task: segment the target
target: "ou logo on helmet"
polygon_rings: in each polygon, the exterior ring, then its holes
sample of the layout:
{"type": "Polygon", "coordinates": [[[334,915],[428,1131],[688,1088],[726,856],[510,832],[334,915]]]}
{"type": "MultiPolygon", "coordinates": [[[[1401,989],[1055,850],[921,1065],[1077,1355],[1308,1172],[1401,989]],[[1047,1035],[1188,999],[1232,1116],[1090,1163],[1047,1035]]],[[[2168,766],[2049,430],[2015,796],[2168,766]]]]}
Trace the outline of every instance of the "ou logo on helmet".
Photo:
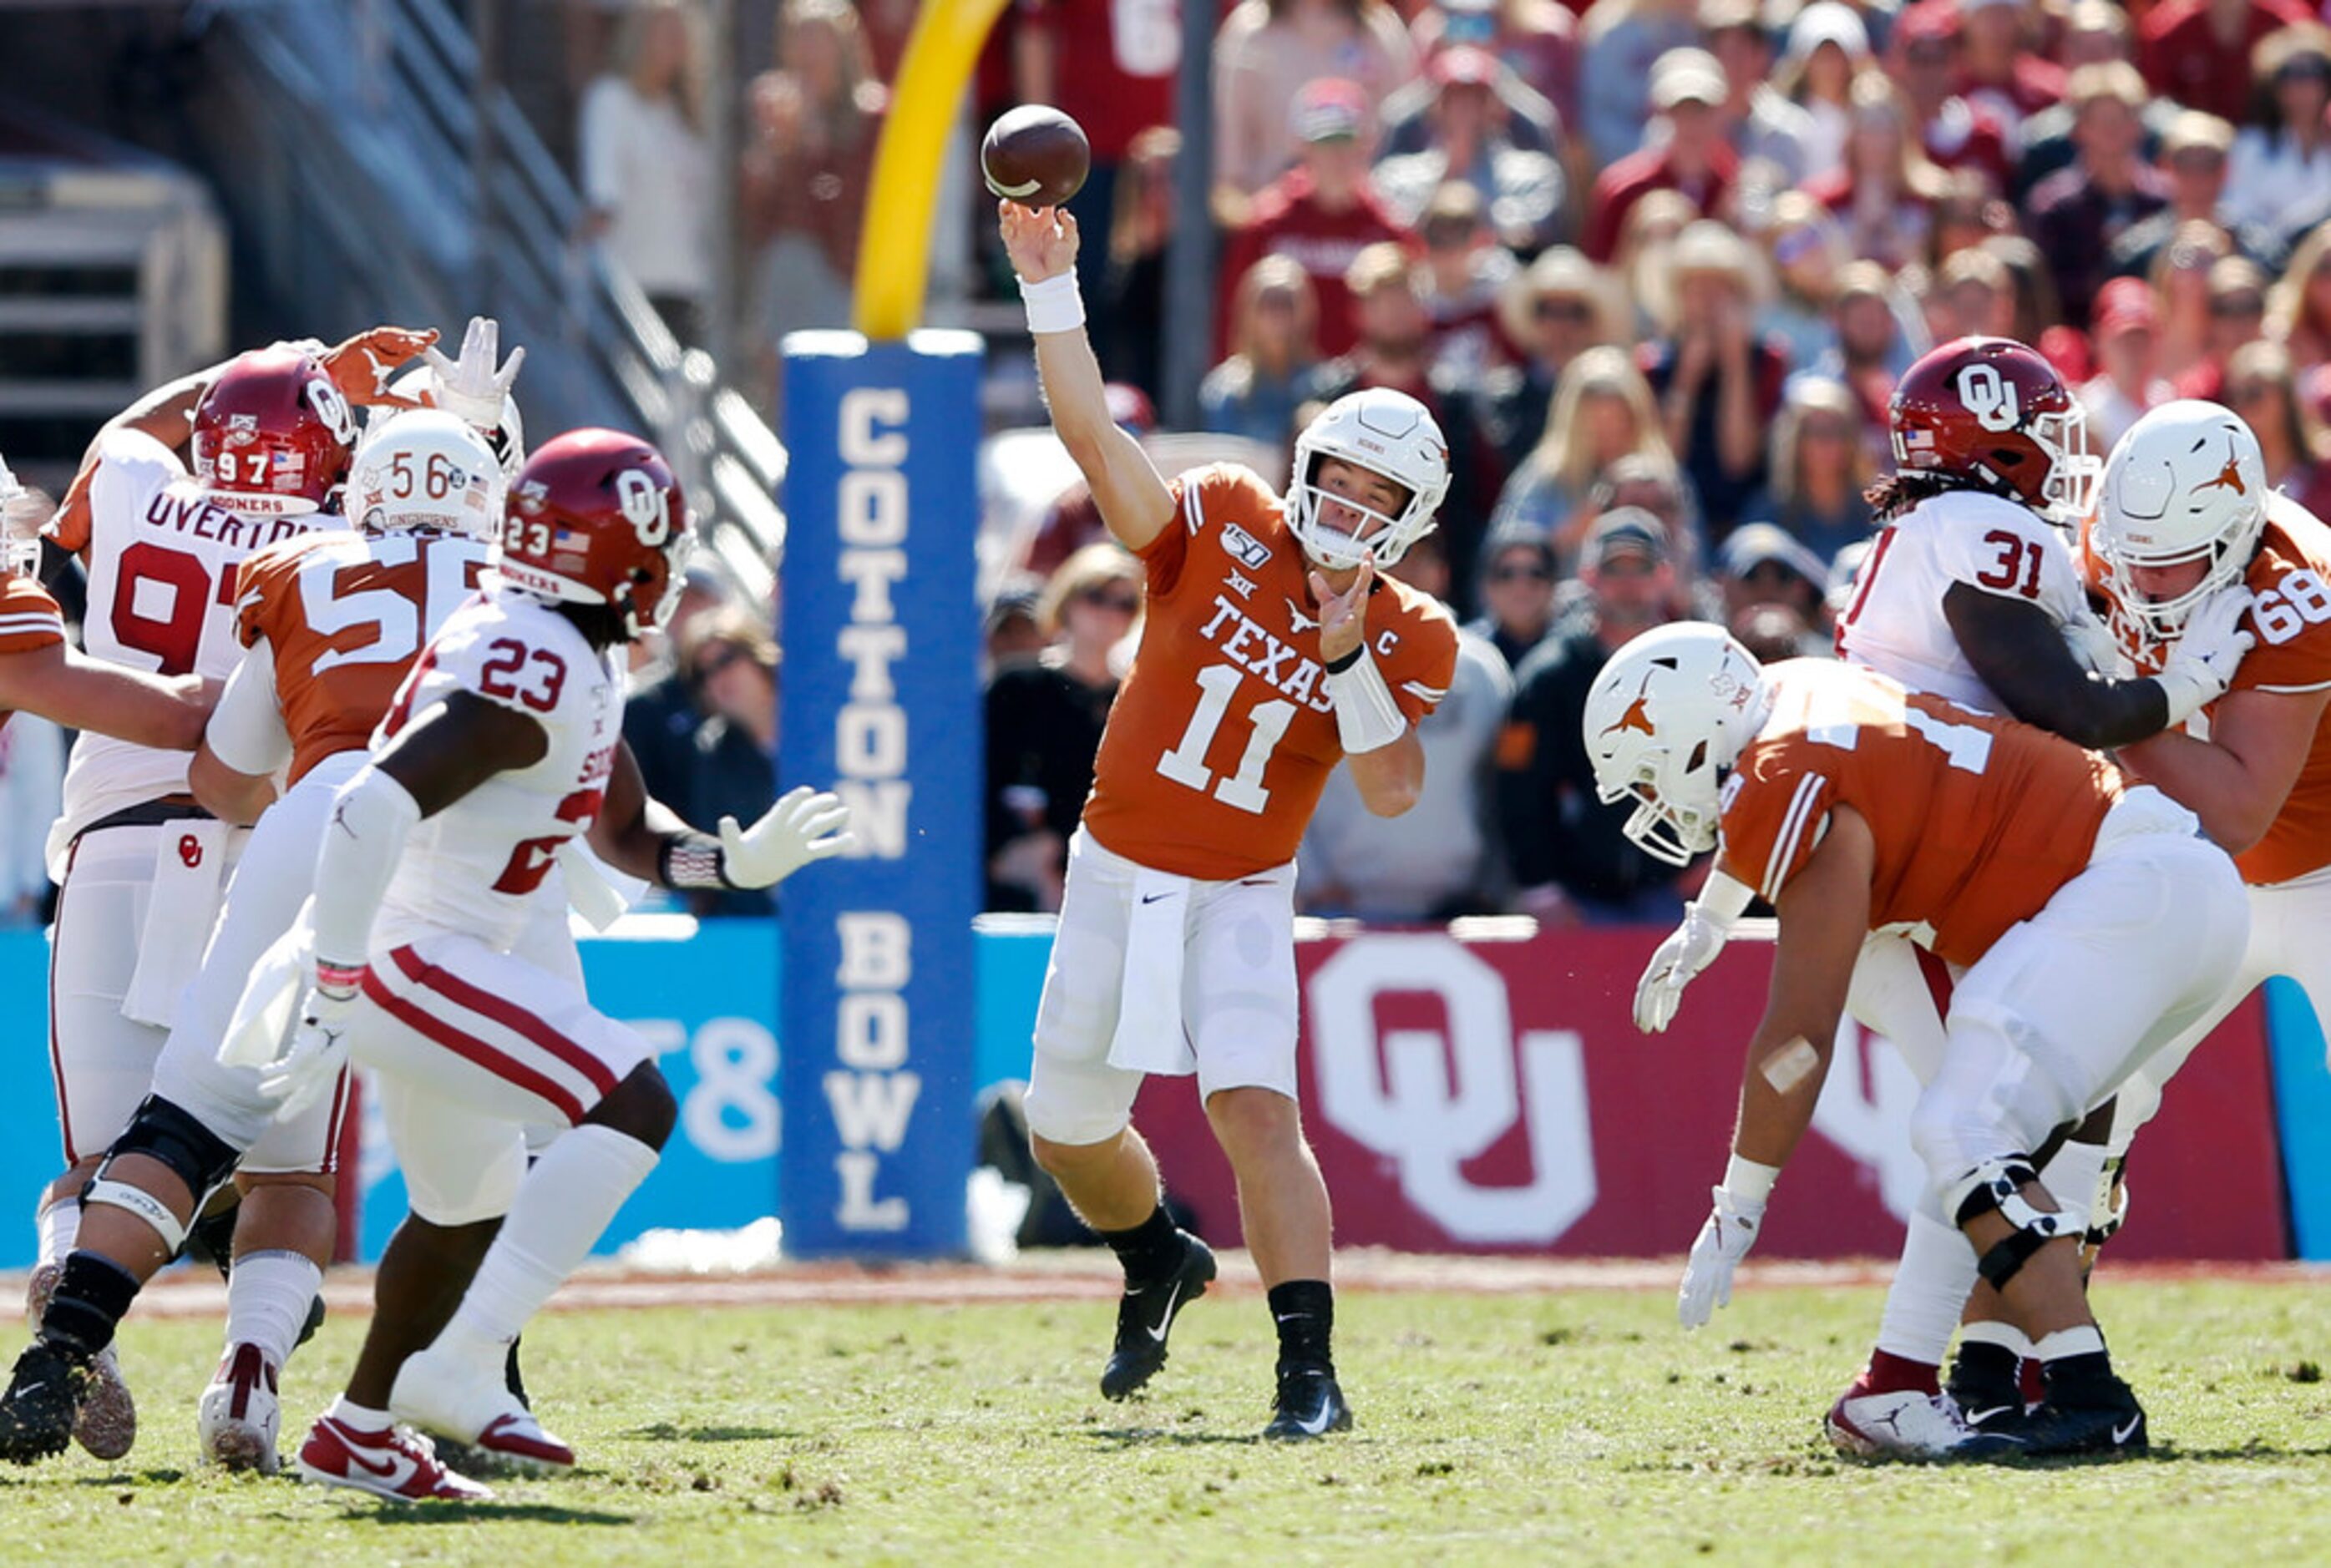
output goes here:
{"type": "Polygon", "coordinates": [[[633,526],[640,543],[645,547],[660,547],[667,542],[672,532],[667,492],[648,472],[636,469],[621,470],[615,477],[614,489],[620,512],[633,526]]]}
{"type": "Polygon", "coordinates": [[[2022,423],[2019,395],[2015,385],[2003,377],[1995,367],[1987,364],[1973,364],[1962,369],[1955,384],[1961,401],[1983,429],[1998,434],[2019,429],[2022,423]]]}

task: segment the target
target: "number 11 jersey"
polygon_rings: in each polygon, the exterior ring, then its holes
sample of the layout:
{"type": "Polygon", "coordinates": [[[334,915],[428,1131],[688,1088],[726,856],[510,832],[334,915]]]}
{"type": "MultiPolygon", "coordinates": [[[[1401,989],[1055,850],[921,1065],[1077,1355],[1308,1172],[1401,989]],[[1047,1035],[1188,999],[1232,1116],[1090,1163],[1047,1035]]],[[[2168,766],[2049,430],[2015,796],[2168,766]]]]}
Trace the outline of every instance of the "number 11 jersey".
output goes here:
{"type": "MultiPolygon", "coordinates": [[[[1292,861],[1329,772],[1344,755],[1319,656],[1318,619],[1307,580],[1312,567],[1284,521],[1282,503],[1251,470],[1218,463],[1172,480],[1177,514],[1139,555],[1146,571],[1146,606],[1137,659],[1110,708],[1083,824],[1105,848],[1153,870],[1208,880],[1231,880],[1292,861]]],[[[1454,674],[1458,636],[1450,613],[1431,597],[1379,573],[1365,614],[1368,646],[1404,718],[1414,725],[1442,698],[1454,674]]]]}

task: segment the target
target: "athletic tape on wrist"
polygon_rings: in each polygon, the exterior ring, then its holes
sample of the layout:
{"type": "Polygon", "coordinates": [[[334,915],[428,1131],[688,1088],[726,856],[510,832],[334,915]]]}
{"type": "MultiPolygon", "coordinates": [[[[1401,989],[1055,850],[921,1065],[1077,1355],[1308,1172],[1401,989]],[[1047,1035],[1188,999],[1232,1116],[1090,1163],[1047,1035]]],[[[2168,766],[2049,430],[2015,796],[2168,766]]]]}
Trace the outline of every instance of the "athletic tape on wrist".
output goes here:
{"type": "Polygon", "coordinates": [[[1778,1167],[1745,1159],[1736,1153],[1729,1158],[1722,1187],[1738,1205],[1761,1207],[1768,1201],[1780,1172],[1778,1167]]]}
{"type": "Polygon", "coordinates": [[[1376,751],[1394,743],[1406,733],[1407,724],[1373,657],[1365,651],[1348,668],[1327,670],[1322,682],[1333,701],[1342,749],[1349,755],[1376,751]]]}
{"type": "Polygon", "coordinates": [[[1053,333],[1080,329],[1085,325],[1086,316],[1074,269],[1035,282],[1022,280],[1019,284],[1031,333],[1053,333]]]}

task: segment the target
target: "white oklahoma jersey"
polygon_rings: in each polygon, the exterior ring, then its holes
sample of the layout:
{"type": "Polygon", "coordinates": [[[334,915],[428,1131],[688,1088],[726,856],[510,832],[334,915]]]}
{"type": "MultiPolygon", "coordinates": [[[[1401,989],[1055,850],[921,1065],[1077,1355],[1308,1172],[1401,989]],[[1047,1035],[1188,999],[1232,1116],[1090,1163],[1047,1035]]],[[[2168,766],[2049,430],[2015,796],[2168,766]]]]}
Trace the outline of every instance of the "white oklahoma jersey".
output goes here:
{"type": "Polygon", "coordinates": [[[375,926],[375,947],[435,932],[461,932],[507,952],[532,917],[529,897],[550,875],[559,848],[585,831],[598,814],[621,736],[622,682],[611,652],[593,649],[566,616],[521,594],[505,590],[483,593],[454,612],[416,662],[374,739],[376,749],[413,717],[461,690],[516,709],[538,721],[549,739],[545,756],[528,767],[499,774],[447,810],[420,822],[409,840],[375,926]]]}
{"type": "MultiPolygon", "coordinates": [[[[50,995],[51,1051],[66,1161],[71,1164],[101,1152],[123,1129],[147,1090],[176,1005],[195,972],[217,909],[222,882],[247,835],[213,820],[186,797],[189,756],[84,731],[74,744],[63,787],[63,810],[46,843],[50,877],[61,885],[52,943],[50,995]]],[[[333,515],[251,519],[211,502],[174,452],[144,433],[120,430],[100,438],[84,526],[52,527],[51,537],[82,559],[90,579],[83,641],[90,655],[151,673],[225,678],[240,657],[233,629],[236,567],[252,551],[274,540],[343,524],[333,515]]]]}
{"type": "MultiPolygon", "coordinates": [[[[102,436],[90,488],[87,529],[52,534],[59,545],[81,557],[88,575],[88,608],[82,638],[87,653],[115,663],[166,676],[190,673],[224,680],[242,654],[234,632],[237,566],[248,555],[274,541],[347,525],[333,513],[252,519],[212,502],[175,452],[139,431],[123,430],[102,436]]],[[[71,842],[84,828],[122,810],[186,790],[189,756],[85,731],[74,745],[63,788],[63,812],[50,835],[48,851],[52,879],[62,882],[71,842]]]]}
{"type": "Polygon", "coordinates": [[[1916,691],[1930,693],[1978,711],[1997,714],[2005,710],[1965,655],[1943,611],[1943,596],[1954,584],[1964,584],[1984,593],[2034,603],[2062,627],[2082,658],[2092,660],[2104,631],[2088,610],[2078,562],[2062,531],[2022,505],[1987,492],[1955,489],[1919,501],[1879,534],[1865,559],[1836,634],[1837,651],[1848,662],[1878,670],[1916,691]]]}
{"type": "Polygon", "coordinates": [[[527,1166],[527,1127],[573,1125],[654,1051],[638,1032],[592,1008],[576,973],[562,971],[538,951],[543,899],[531,896],[554,871],[558,849],[585,831],[598,813],[621,739],[622,688],[612,653],[594,650],[564,614],[513,591],[491,589],[458,609],[416,662],[374,741],[377,749],[412,718],[460,690],[523,711],[543,726],[548,747],[537,764],[499,774],[413,830],[375,921],[353,1042],[357,1060],[377,1070],[381,1106],[416,1215],[440,1226],[477,1222],[505,1213],[527,1166]]]}

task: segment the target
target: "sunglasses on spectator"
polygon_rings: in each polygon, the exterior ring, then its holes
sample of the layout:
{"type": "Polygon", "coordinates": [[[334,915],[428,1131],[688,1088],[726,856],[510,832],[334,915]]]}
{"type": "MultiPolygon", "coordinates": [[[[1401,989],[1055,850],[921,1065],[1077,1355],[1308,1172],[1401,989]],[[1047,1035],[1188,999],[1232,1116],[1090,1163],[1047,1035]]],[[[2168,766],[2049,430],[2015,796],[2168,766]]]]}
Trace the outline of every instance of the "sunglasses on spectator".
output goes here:
{"type": "Polygon", "coordinates": [[[1113,590],[1103,586],[1081,590],[1075,596],[1078,602],[1128,614],[1137,613],[1140,606],[1140,596],[1132,590],[1113,590]]]}
{"type": "Polygon", "coordinates": [[[1500,584],[1522,581],[1546,582],[1552,580],[1553,574],[1550,568],[1540,563],[1526,562],[1502,564],[1495,567],[1490,574],[1490,581],[1500,584]]]}
{"type": "Polygon", "coordinates": [[[2274,390],[2274,384],[2263,381],[2253,381],[2227,386],[2226,395],[2230,402],[2236,404],[2246,404],[2254,402],[2274,390]]]}
{"type": "Polygon", "coordinates": [[[2210,313],[2215,317],[2231,318],[2261,315],[2264,309],[2264,301],[2261,296],[2244,294],[2213,298],[2210,303],[2210,313]]]}
{"type": "Polygon", "coordinates": [[[1911,45],[1906,49],[1904,58],[1910,65],[1947,65],[1951,60],[1951,50],[1947,45],[1935,44],[1911,45]]]}
{"type": "Polygon", "coordinates": [[[1533,303],[1533,316],[1537,320],[1563,322],[1575,324],[1586,322],[1592,318],[1593,313],[1591,307],[1584,301],[1574,298],[1556,297],[1541,297],[1533,303]]]}
{"type": "Polygon", "coordinates": [[[1422,224],[1422,233],[1425,243],[1432,247],[1452,247],[1469,243],[1475,232],[1475,224],[1464,220],[1435,220],[1422,224]]]}
{"type": "Polygon", "coordinates": [[[695,679],[699,684],[709,680],[740,660],[749,660],[750,656],[747,650],[735,644],[718,644],[708,649],[696,659],[693,667],[695,679]]]}

